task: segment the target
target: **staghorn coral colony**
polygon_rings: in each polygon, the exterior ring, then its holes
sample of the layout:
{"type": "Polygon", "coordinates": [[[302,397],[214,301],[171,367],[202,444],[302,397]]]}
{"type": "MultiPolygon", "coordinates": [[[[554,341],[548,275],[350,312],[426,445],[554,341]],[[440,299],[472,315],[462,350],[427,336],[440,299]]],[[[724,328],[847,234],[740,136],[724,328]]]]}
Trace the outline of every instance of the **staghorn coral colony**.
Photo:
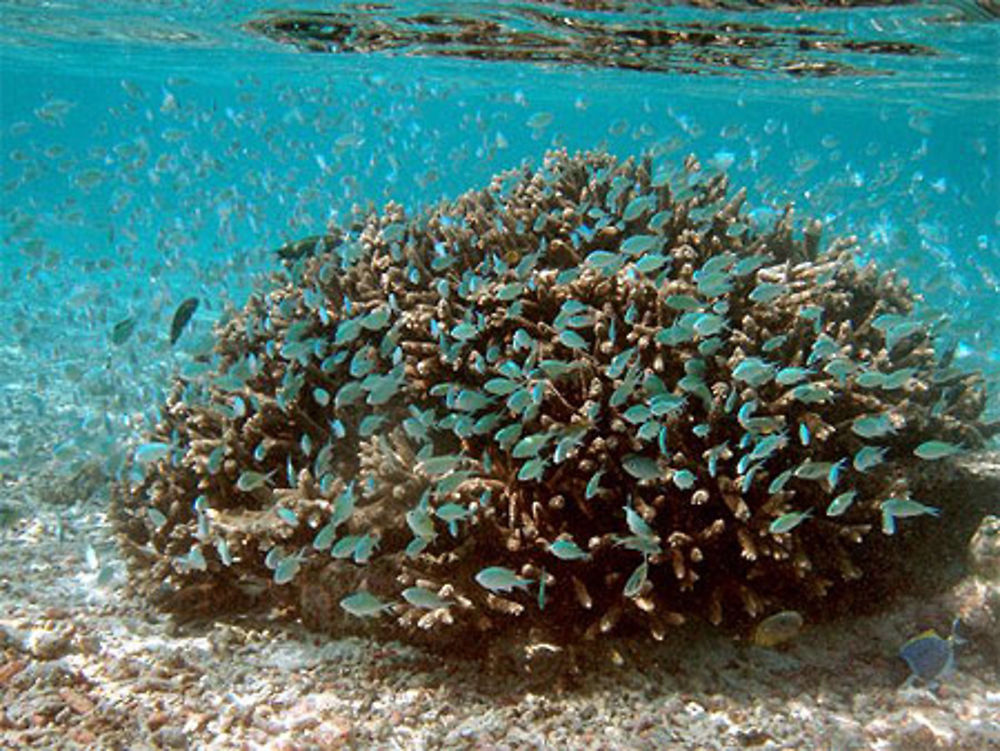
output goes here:
{"type": "Polygon", "coordinates": [[[536,172],[526,168],[497,175],[489,186],[411,217],[393,203],[346,228],[281,249],[289,268],[219,327],[214,358],[201,376],[179,377],[148,443],[136,448],[131,478],[117,490],[113,513],[139,590],[166,609],[189,617],[274,607],[322,631],[369,630],[450,648],[497,635],[558,645],[638,628],[662,640],[670,627],[693,618],[740,629],[784,608],[819,615],[891,568],[899,542],[915,529],[964,512],[959,498],[911,498],[907,470],[983,444],[995,428],[980,421],[986,393],[980,376],[953,368],[950,351],[936,352],[927,326],[911,316],[915,296],[891,274],[858,263],[855,238],[838,239],[821,251],[819,223],[793,233],[791,208],[767,231],[756,231],[744,212],[745,190],[728,197],[726,175],[704,171],[692,156],[673,172],[654,169],[652,157],[620,162],[608,154],[553,152],[536,172]]]}

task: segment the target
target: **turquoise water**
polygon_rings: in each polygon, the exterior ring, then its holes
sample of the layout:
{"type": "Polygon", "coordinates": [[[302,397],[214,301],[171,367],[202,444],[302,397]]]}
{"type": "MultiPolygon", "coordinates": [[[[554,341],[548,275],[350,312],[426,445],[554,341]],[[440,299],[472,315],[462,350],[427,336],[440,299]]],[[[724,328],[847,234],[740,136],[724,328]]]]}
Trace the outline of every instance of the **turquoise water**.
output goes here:
{"type": "MultiPolygon", "coordinates": [[[[2,160],[0,404],[9,426],[0,442],[0,471],[5,477],[71,475],[93,460],[115,473],[127,442],[153,418],[174,372],[211,346],[211,323],[229,306],[240,306],[260,275],[276,268],[275,248],[350,218],[352,207],[395,201],[414,209],[486,184],[494,173],[540,158],[548,148],[607,149],[623,157],[649,150],[680,163],[688,153],[729,171],[734,187],[744,186],[762,223],[791,201],[800,220],[822,218],[825,238],[855,233],[868,256],[905,276],[926,299],[926,318],[957,342],[960,364],[982,368],[994,385],[1000,372],[1000,156],[1000,23],[970,3],[844,10],[717,10],[639,5],[579,11],[561,4],[401,3],[375,11],[352,5],[179,2],[0,4],[0,156],[2,160]],[[392,50],[306,52],[250,32],[245,24],[273,8],[336,8],[360,26],[382,20],[403,30],[419,14],[494,23],[505,29],[549,35],[528,61],[507,58],[517,45],[449,44],[436,47],[429,36],[404,39],[392,50]],[[676,42],[656,53],[614,32],[622,29],[715,30],[712,43],[676,42]],[[201,301],[192,323],[173,347],[169,342],[170,320],[178,303],[194,295],[201,301]],[[916,54],[847,50],[843,40],[911,45],[916,54]],[[616,55],[597,42],[601,28],[618,44],[616,55]],[[558,39],[574,51],[569,57],[549,54],[558,39]],[[133,330],[123,342],[113,342],[116,323],[133,330]],[[827,40],[829,49],[810,48],[814,39],[827,40]]],[[[994,387],[989,410],[1000,412],[994,387]]]]}

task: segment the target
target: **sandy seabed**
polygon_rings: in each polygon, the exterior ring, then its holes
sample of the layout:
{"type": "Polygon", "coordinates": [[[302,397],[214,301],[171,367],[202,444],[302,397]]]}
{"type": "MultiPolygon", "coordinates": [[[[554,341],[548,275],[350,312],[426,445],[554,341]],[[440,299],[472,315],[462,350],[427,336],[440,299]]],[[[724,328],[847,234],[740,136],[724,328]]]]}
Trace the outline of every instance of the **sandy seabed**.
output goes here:
{"type": "Polygon", "coordinates": [[[957,651],[957,671],[935,690],[905,687],[906,668],[896,655],[900,643],[927,625],[949,623],[955,597],[902,600],[882,615],[806,627],[792,644],[768,650],[699,628],[681,628],[661,645],[645,639],[615,642],[622,664],[595,658],[580,675],[544,679],[469,661],[451,661],[396,643],[322,637],[278,620],[242,619],[180,627],[141,601],[124,594],[126,573],[99,500],[62,507],[27,505],[25,489],[10,485],[0,490],[1,502],[34,509],[2,532],[0,561],[0,749],[536,749],[966,749],[973,751],[1000,749],[1000,667],[996,656],[970,646],[957,651]],[[88,543],[98,553],[98,570],[86,555],[88,543]],[[100,585],[97,572],[109,566],[100,585]]]}

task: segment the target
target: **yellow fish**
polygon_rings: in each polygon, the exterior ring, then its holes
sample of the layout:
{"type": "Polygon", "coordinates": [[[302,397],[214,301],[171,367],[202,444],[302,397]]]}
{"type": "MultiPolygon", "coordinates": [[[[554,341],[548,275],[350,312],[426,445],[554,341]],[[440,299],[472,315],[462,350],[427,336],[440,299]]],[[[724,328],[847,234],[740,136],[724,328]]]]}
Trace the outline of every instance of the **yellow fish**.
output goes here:
{"type": "Polygon", "coordinates": [[[751,641],[754,645],[764,647],[772,647],[789,641],[798,635],[804,623],[802,615],[796,611],[786,610],[772,614],[757,624],[752,632],[751,641]]]}

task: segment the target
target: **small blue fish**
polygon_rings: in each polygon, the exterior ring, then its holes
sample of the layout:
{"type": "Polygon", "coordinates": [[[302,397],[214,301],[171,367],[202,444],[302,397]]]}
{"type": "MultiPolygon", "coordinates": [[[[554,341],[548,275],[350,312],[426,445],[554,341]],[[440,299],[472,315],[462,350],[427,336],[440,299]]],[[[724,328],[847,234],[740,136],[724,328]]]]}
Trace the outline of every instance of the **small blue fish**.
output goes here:
{"type": "Polygon", "coordinates": [[[842,357],[836,357],[828,362],[826,366],[824,366],[823,371],[834,377],[839,384],[843,385],[846,381],[847,377],[853,374],[856,370],[856,366],[850,359],[842,357]]]}
{"type": "Polygon", "coordinates": [[[775,369],[774,365],[756,357],[747,357],[740,362],[732,372],[733,378],[744,382],[753,387],[758,387],[768,382],[774,374],[775,369]]]}
{"type": "Polygon", "coordinates": [[[415,536],[421,538],[428,540],[432,540],[436,538],[436,534],[433,523],[429,513],[424,508],[416,507],[406,512],[405,517],[408,526],[415,536]]]}
{"type": "Polygon", "coordinates": [[[233,560],[228,543],[225,539],[219,537],[216,541],[215,546],[220,559],[225,566],[229,566],[233,564],[233,560]]]}
{"type": "Polygon", "coordinates": [[[452,337],[461,341],[467,341],[478,336],[478,329],[476,325],[465,321],[463,321],[452,328],[450,332],[452,337]]]}
{"type": "Polygon", "coordinates": [[[622,415],[625,420],[633,424],[638,424],[646,421],[651,415],[651,410],[646,404],[635,404],[628,408],[622,415]]]}
{"type": "Polygon", "coordinates": [[[700,315],[695,319],[693,327],[694,331],[703,337],[713,336],[723,330],[727,325],[726,321],[723,317],[713,313],[705,313],[700,315]]]}
{"type": "Polygon", "coordinates": [[[391,312],[389,307],[383,305],[374,309],[359,319],[359,321],[363,328],[373,331],[378,331],[385,327],[389,320],[391,312]]]}
{"type": "Polygon", "coordinates": [[[182,567],[188,571],[192,570],[207,571],[207,562],[200,548],[196,546],[191,548],[187,556],[179,559],[182,567]]]}
{"type": "Polygon", "coordinates": [[[585,491],[585,496],[586,500],[589,500],[595,496],[600,490],[600,480],[605,471],[599,470],[594,473],[588,482],[585,491]]]}
{"type": "Polygon", "coordinates": [[[600,250],[595,250],[588,255],[584,260],[584,264],[591,266],[599,270],[607,276],[611,276],[618,272],[625,260],[625,256],[623,254],[600,250]]]}
{"type": "Polygon", "coordinates": [[[744,276],[752,273],[772,259],[769,256],[760,254],[752,256],[744,257],[733,266],[732,273],[736,276],[744,276]]]}
{"type": "Polygon", "coordinates": [[[517,475],[517,479],[523,482],[534,481],[538,481],[544,473],[547,462],[544,458],[534,458],[524,464],[519,471],[517,475]]]}
{"type": "Polygon", "coordinates": [[[612,359],[605,372],[609,378],[616,379],[621,377],[636,351],[635,346],[619,353],[612,359]]]}
{"type": "Polygon", "coordinates": [[[158,530],[168,522],[168,517],[158,509],[152,506],[147,508],[147,513],[156,530],[158,530]]]}
{"type": "Polygon", "coordinates": [[[775,379],[780,385],[791,386],[796,384],[805,379],[814,372],[811,369],[799,367],[787,367],[778,372],[775,379]]]}
{"type": "Polygon", "coordinates": [[[538,433],[521,438],[513,447],[512,454],[513,458],[529,458],[538,455],[541,450],[552,437],[552,434],[546,433],[538,433]]]}
{"type": "Polygon", "coordinates": [[[794,529],[811,516],[813,510],[809,509],[803,512],[789,512],[784,514],[773,520],[769,526],[769,532],[772,534],[782,534],[787,533],[794,529]]]}
{"type": "Polygon", "coordinates": [[[899,650],[899,655],[906,663],[912,673],[904,685],[911,686],[918,680],[933,688],[937,686],[939,680],[948,676],[954,670],[954,647],[966,643],[957,633],[960,621],[956,618],[952,625],[951,634],[946,638],[940,637],[935,630],[930,629],[906,641],[899,650]]]}
{"type": "Polygon", "coordinates": [[[893,326],[897,325],[905,320],[905,316],[893,313],[886,313],[878,316],[872,320],[871,326],[884,334],[893,326]]]}
{"type": "Polygon", "coordinates": [[[548,551],[561,560],[586,560],[590,558],[590,555],[579,547],[577,543],[570,539],[563,538],[555,541],[548,546],[548,551]]]}
{"type": "Polygon", "coordinates": [[[642,563],[636,568],[627,581],[623,589],[623,595],[626,597],[635,597],[640,594],[647,579],[648,571],[648,565],[645,558],[642,563]]]}
{"type": "MultiPolygon", "coordinates": [[[[766,459],[776,452],[784,448],[788,444],[787,437],[784,433],[776,433],[761,439],[755,446],[752,452],[745,457],[749,462],[762,461],[766,459]]],[[[746,467],[738,468],[738,473],[742,474],[746,467]]]]}
{"type": "Polygon", "coordinates": [[[655,460],[651,458],[635,454],[627,454],[622,461],[622,467],[630,475],[640,481],[654,480],[663,476],[663,471],[655,460]]]}
{"type": "Polygon", "coordinates": [[[629,536],[616,538],[616,545],[625,547],[627,549],[642,553],[645,555],[658,555],[662,553],[662,549],[659,543],[659,538],[639,535],[631,535],[629,536]]]}
{"type": "Polygon", "coordinates": [[[857,490],[851,490],[840,494],[833,499],[827,508],[826,515],[833,517],[839,516],[846,512],[852,503],[857,494],[857,490]]]}
{"type": "Polygon", "coordinates": [[[656,196],[651,195],[634,197],[625,207],[622,217],[624,221],[629,222],[634,220],[656,207],[657,203],[656,196]]]}
{"type": "Polygon", "coordinates": [[[473,412],[479,411],[489,406],[493,403],[493,399],[485,396],[477,391],[469,389],[461,389],[456,393],[453,401],[449,406],[460,411],[473,412]]]}
{"type": "Polygon", "coordinates": [[[453,603],[427,588],[414,586],[406,589],[401,593],[403,598],[410,604],[416,607],[424,609],[435,609],[446,608],[453,603]]]}
{"type": "Polygon", "coordinates": [[[328,522],[324,527],[319,530],[314,539],[312,545],[315,550],[324,551],[332,545],[336,532],[336,525],[328,522]]]}
{"type": "Polygon", "coordinates": [[[884,386],[886,375],[876,370],[868,369],[855,376],[855,383],[859,386],[866,389],[875,388],[880,388],[884,386]]]}
{"type": "Polygon", "coordinates": [[[340,494],[334,502],[334,507],[332,516],[329,523],[335,527],[349,519],[354,509],[353,480],[340,494]]]}
{"type": "Polygon", "coordinates": [[[586,341],[581,335],[574,331],[568,329],[560,332],[558,339],[563,345],[571,349],[575,349],[586,350],[589,346],[586,341]]]}
{"type": "Polygon", "coordinates": [[[670,262],[670,257],[659,253],[646,255],[634,263],[636,270],[644,274],[652,274],[670,262]]]}
{"type": "Polygon", "coordinates": [[[508,396],[515,391],[521,388],[521,384],[516,381],[506,378],[498,377],[488,380],[484,385],[484,390],[489,393],[498,396],[508,396]]]}
{"type": "Polygon", "coordinates": [[[884,390],[892,390],[900,388],[906,384],[916,373],[916,368],[911,367],[901,369],[885,374],[881,386],[884,390]]]}
{"type": "Polygon", "coordinates": [[[295,554],[283,559],[274,570],[273,579],[275,584],[282,585],[291,581],[299,570],[301,559],[299,555],[295,554]]]}
{"type": "Polygon", "coordinates": [[[863,446],[855,455],[853,459],[853,467],[860,472],[864,472],[882,463],[888,448],[876,446],[863,446]]]}
{"type": "Polygon", "coordinates": [[[378,614],[392,607],[392,603],[385,603],[381,601],[369,592],[363,590],[354,593],[340,600],[339,604],[347,612],[357,617],[370,617],[378,614]]]}
{"type": "Polygon", "coordinates": [[[665,393],[654,396],[649,403],[649,408],[652,415],[656,417],[666,416],[683,408],[686,401],[686,396],[669,393],[665,393]]]}
{"type": "Polygon", "coordinates": [[[236,485],[239,490],[245,492],[251,492],[271,482],[273,476],[277,470],[273,470],[266,475],[262,473],[250,470],[246,470],[240,474],[236,485]]]}
{"type": "Polygon", "coordinates": [[[447,523],[466,519],[473,513],[468,507],[454,503],[445,503],[434,510],[435,515],[447,523]]]}
{"type": "Polygon", "coordinates": [[[743,404],[742,404],[737,413],[737,418],[742,427],[746,427],[746,423],[751,417],[758,405],[757,400],[753,399],[743,404]]]}
{"type": "Polygon", "coordinates": [[[346,559],[352,557],[361,539],[359,535],[346,535],[335,543],[331,548],[330,553],[331,557],[338,559],[346,559]]]}
{"type": "Polygon", "coordinates": [[[652,441],[657,438],[658,433],[661,431],[661,424],[655,421],[651,420],[644,423],[639,429],[636,434],[639,439],[642,443],[646,443],[652,441]]]}
{"type": "Polygon", "coordinates": [[[925,515],[940,516],[940,508],[929,506],[908,498],[890,498],[883,501],[880,506],[882,515],[882,532],[891,536],[895,531],[895,519],[900,518],[908,518],[925,515]]]}
{"type": "Polygon", "coordinates": [[[115,346],[119,346],[125,343],[132,334],[136,326],[136,319],[133,317],[128,317],[118,322],[114,325],[110,339],[115,346]]]}
{"type": "Polygon", "coordinates": [[[793,467],[782,472],[773,479],[769,485],[768,489],[768,493],[773,495],[781,491],[793,475],[795,468],[793,467]]]}
{"type": "Polygon", "coordinates": [[[862,438],[879,438],[896,431],[889,414],[884,413],[873,415],[863,415],[854,419],[851,425],[851,431],[862,438]]]}
{"type": "Polygon", "coordinates": [[[676,310],[685,311],[695,311],[699,310],[703,307],[704,303],[691,295],[669,295],[664,301],[666,305],[676,310]]]}
{"type": "Polygon", "coordinates": [[[353,559],[356,564],[367,564],[379,543],[379,538],[371,534],[367,534],[360,537],[354,547],[353,552],[353,559]]]}
{"type": "Polygon", "coordinates": [[[761,465],[758,463],[750,467],[744,475],[740,485],[740,490],[743,495],[746,495],[752,485],[754,477],[759,470],[761,465]]]}
{"type": "Polygon", "coordinates": [[[146,443],[137,448],[134,454],[134,458],[137,463],[144,465],[160,460],[169,456],[171,449],[170,444],[160,442],[146,443]]]}
{"type": "Polygon", "coordinates": [[[655,235],[644,235],[640,234],[628,238],[620,244],[620,249],[621,253],[633,256],[637,256],[650,251],[662,244],[662,237],[655,235]]]}
{"type": "Polygon", "coordinates": [[[658,539],[655,532],[637,511],[630,506],[626,505],[623,509],[626,515],[626,523],[632,533],[637,536],[652,539],[658,539]]]}
{"type": "Polygon", "coordinates": [[[788,285],[779,283],[760,282],[748,296],[750,300],[765,305],[777,298],[788,293],[789,289],[788,285]]]}
{"type": "Polygon", "coordinates": [[[769,353],[782,347],[789,338],[788,333],[771,337],[763,342],[761,349],[763,353],[769,353]]]}
{"type": "Polygon", "coordinates": [[[962,452],[962,447],[951,443],[935,440],[931,440],[922,443],[914,449],[913,454],[919,458],[926,460],[935,460],[952,456],[962,452]]]}
{"type": "Polygon", "coordinates": [[[798,478],[816,481],[827,479],[836,466],[835,462],[819,462],[807,459],[794,469],[794,475],[798,478]]]}
{"type": "Polygon", "coordinates": [[[800,384],[790,391],[793,398],[807,404],[824,403],[830,400],[834,397],[834,393],[824,385],[820,384],[809,383],[807,384],[800,384]]]}
{"type": "Polygon", "coordinates": [[[706,297],[712,298],[721,296],[731,291],[733,287],[729,272],[719,272],[699,275],[696,271],[695,275],[697,283],[696,289],[698,293],[706,297]]]}
{"type": "Polygon", "coordinates": [[[361,333],[362,328],[360,320],[354,319],[347,319],[340,322],[335,330],[334,341],[334,345],[337,346],[351,342],[361,333]]]}
{"type": "Polygon", "coordinates": [[[892,350],[898,342],[905,339],[914,334],[925,330],[925,325],[918,321],[903,321],[892,326],[884,332],[887,350],[892,350]]]}
{"type": "Polygon", "coordinates": [[[515,331],[513,338],[513,348],[516,350],[522,349],[529,350],[533,348],[536,344],[536,340],[522,328],[520,328],[515,331]]]}
{"type": "Polygon", "coordinates": [[[690,470],[684,469],[673,471],[672,481],[677,488],[683,490],[687,490],[693,487],[696,481],[696,477],[690,470]]]}
{"type": "Polygon", "coordinates": [[[450,472],[456,468],[461,462],[465,460],[465,456],[455,454],[428,457],[420,462],[419,466],[427,475],[440,475],[450,472]]]}
{"type": "Polygon", "coordinates": [[[701,341],[698,346],[698,353],[707,357],[713,355],[721,349],[724,344],[723,338],[718,337],[712,337],[701,341]]]}
{"type": "Polygon", "coordinates": [[[827,482],[831,493],[838,483],[839,477],[847,461],[846,458],[832,464],[827,476],[827,482]]]}
{"type": "Polygon", "coordinates": [[[474,577],[477,583],[492,592],[510,592],[515,588],[527,589],[533,580],[519,577],[513,570],[505,567],[494,566],[482,569],[474,577]]]}
{"type": "MultiPolygon", "coordinates": [[[[839,348],[835,340],[825,334],[821,334],[815,341],[812,348],[810,356],[807,361],[807,365],[812,365],[817,362],[828,358],[838,352],[839,348]]],[[[806,312],[800,309],[800,315],[806,312]]]]}

